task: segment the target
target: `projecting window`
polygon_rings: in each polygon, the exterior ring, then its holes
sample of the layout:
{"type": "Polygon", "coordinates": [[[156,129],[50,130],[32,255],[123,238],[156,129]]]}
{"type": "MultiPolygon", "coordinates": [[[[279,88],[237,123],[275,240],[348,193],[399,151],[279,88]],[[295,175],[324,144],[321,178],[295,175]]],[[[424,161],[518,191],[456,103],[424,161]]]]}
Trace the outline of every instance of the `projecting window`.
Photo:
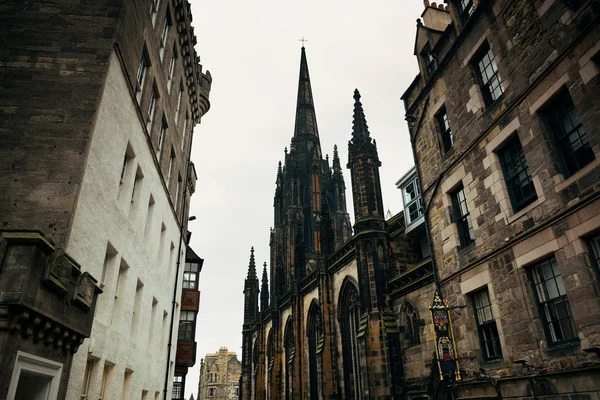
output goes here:
{"type": "Polygon", "coordinates": [[[422,210],[421,199],[419,194],[417,178],[414,178],[408,185],[402,188],[403,195],[404,201],[405,212],[406,226],[408,226],[418,219],[423,215],[422,210]]]}
{"type": "Polygon", "coordinates": [[[153,84],[152,90],[149,101],[147,116],[146,126],[147,130],[149,133],[151,132],[156,108],[156,105],[158,97],[158,92],[155,84],[153,84]]]}
{"type": "Polygon", "coordinates": [[[183,284],[183,289],[197,289],[198,273],[198,269],[199,267],[197,263],[185,263],[184,271],[183,284]]]}
{"type": "Polygon", "coordinates": [[[538,302],[542,322],[549,346],[555,345],[578,340],[574,319],[570,307],[563,280],[555,258],[553,257],[537,264],[531,267],[531,274],[534,287],[534,291],[538,302]]]}
{"type": "Polygon", "coordinates": [[[502,83],[494,57],[489,45],[486,44],[479,52],[474,61],[482,88],[483,95],[486,105],[489,105],[501,96],[503,92],[502,83]]]}
{"type": "Polygon", "coordinates": [[[161,35],[160,42],[159,54],[161,62],[162,62],[164,57],[168,34],[169,29],[172,24],[170,14],[169,8],[167,7],[165,19],[161,35]]]}
{"type": "Polygon", "coordinates": [[[165,117],[163,114],[163,116],[159,133],[156,153],[158,161],[160,162],[162,157],[162,153],[164,142],[164,141],[168,127],[168,125],[165,117]]]}
{"type": "Polygon", "coordinates": [[[600,234],[597,234],[589,240],[588,243],[590,250],[590,255],[591,261],[596,271],[598,279],[600,279],[600,234]]]}
{"type": "Polygon", "coordinates": [[[546,119],[548,128],[551,132],[554,144],[559,153],[565,175],[570,176],[581,169],[595,159],[595,156],[571,98],[567,90],[564,90],[547,106],[543,112],[546,119]]]}
{"type": "Polygon", "coordinates": [[[426,44],[421,54],[421,56],[425,65],[427,73],[427,76],[431,76],[437,69],[437,61],[431,50],[430,44],[426,44]]]}
{"type": "Polygon", "coordinates": [[[178,339],[183,340],[194,340],[195,311],[181,311],[180,315],[179,328],[178,339]]]}
{"type": "Polygon", "coordinates": [[[475,9],[473,2],[473,0],[458,0],[459,10],[463,22],[467,21],[474,11],[475,9]]]}
{"type": "Polygon", "coordinates": [[[480,340],[481,349],[484,360],[488,361],[502,358],[502,353],[500,341],[496,322],[493,316],[491,304],[487,288],[473,294],[473,300],[475,312],[475,317],[480,340]]]}
{"type": "Polygon", "coordinates": [[[465,247],[474,242],[475,238],[473,227],[463,187],[462,186],[452,194],[451,194],[454,218],[456,223],[459,235],[461,247],[465,247]]]}
{"type": "Polygon", "coordinates": [[[175,374],[173,380],[172,400],[180,400],[184,399],[183,386],[183,375],[179,375],[175,374]]]}
{"type": "Polygon", "coordinates": [[[452,147],[454,143],[454,138],[452,130],[450,126],[448,117],[447,112],[444,107],[436,116],[440,128],[444,152],[448,152],[452,147]]]}
{"type": "Polygon", "coordinates": [[[147,73],[147,70],[150,65],[149,58],[147,54],[147,50],[145,46],[144,46],[140,60],[136,80],[136,98],[139,104],[144,84],[147,73]]]}
{"type": "Polygon", "coordinates": [[[504,146],[498,153],[506,184],[513,209],[516,212],[520,210],[537,199],[537,196],[528,165],[518,135],[515,134],[504,146]]]}

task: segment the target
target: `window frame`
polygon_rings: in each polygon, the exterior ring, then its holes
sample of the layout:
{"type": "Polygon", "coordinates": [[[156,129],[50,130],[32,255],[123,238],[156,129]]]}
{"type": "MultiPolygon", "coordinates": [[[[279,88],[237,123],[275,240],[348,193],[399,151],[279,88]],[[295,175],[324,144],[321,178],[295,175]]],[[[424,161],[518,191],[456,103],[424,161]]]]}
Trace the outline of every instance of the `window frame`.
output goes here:
{"type": "Polygon", "coordinates": [[[600,232],[596,232],[596,233],[590,236],[586,241],[589,251],[589,255],[591,263],[595,271],[597,279],[600,280],[600,232]]]}
{"type": "Polygon", "coordinates": [[[156,149],[156,154],[159,164],[161,160],[164,144],[164,140],[167,133],[168,128],[168,124],[165,116],[163,115],[159,132],[157,150],[156,149]]]}
{"type": "Polygon", "coordinates": [[[498,151],[496,151],[499,160],[509,197],[514,213],[521,210],[538,199],[537,194],[531,173],[518,134],[515,134],[506,141],[498,151]],[[524,187],[523,184],[522,174],[525,174],[528,179],[528,185],[532,191],[529,195],[522,195],[524,187]],[[520,189],[521,195],[517,193],[516,188],[520,189]]]}
{"type": "Polygon", "coordinates": [[[195,311],[186,310],[182,310],[180,313],[178,329],[178,340],[187,340],[192,341],[195,339],[195,335],[196,315],[195,311]],[[191,315],[194,317],[191,319],[187,319],[191,315]],[[184,315],[186,319],[183,319],[184,315]]]}
{"type": "Polygon", "coordinates": [[[159,97],[158,90],[154,82],[152,89],[149,100],[148,107],[146,122],[146,126],[148,133],[151,133],[154,121],[154,117],[156,112],[156,107],[159,97]]]}
{"type": "Polygon", "coordinates": [[[184,388],[185,386],[185,375],[177,374],[175,374],[173,378],[172,396],[172,400],[185,400],[184,388]],[[176,392],[175,394],[176,388],[179,388],[178,396],[176,398],[176,392]]]}
{"type": "Polygon", "coordinates": [[[476,7],[475,6],[473,0],[456,0],[457,7],[459,14],[460,17],[463,23],[466,23],[470,18],[474,12],[476,7]]]}
{"type": "Polygon", "coordinates": [[[499,72],[498,64],[495,60],[495,56],[487,40],[477,51],[472,60],[472,64],[475,70],[486,108],[502,97],[504,93],[504,89],[502,85],[503,81],[499,72]],[[492,74],[488,77],[488,67],[491,67],[492,74]],[[493,82],[497,82],[497,86],[492,89],[493,82]],[[496,94],[496,89],[500,88],[500,93],[496,94]],[[485,63],[487,57],[488,63],[485,63]]]}
{"type": "Polygon", "coordinates": [[[164,59],[164,57],[170,29],[172,25],[172,21],[171,19],[169,7],[167,7],[165,15],[165,20],[161,34],[159,42],[159,56],[161,63],[164,59]]]}
{"type": "Polygon", "coordinates": [[[151,66],[151,64],[146,45],[144,45],[138,66],[138,71],[136,77],[136,84],[135,88],[136,98],[139,104],[140,103],[143,90],[144,86],[148,73],[148,71],[151,66]]]}
{"type": "Polygon", "coordinates": [[[476,291],[471,294],[475,320],[479,337],[483,361],[492,361],[499,360],[503,358],[502,348],[496,319],[494,318],[492,304],[487,286],[486,286],[476,291]],[[491,318],[484,321],[482,321],[480,317],[481,313],[485,319],[488,310],[491,318]],[[484,299],[478,296],[486,295],[487,304],[483,301],[484,299]],[[491,354],[488,344],[489,342],[494,352],[494,354],[491,354]],[[477,301],[481,299],[481,303],[477,301]]]}
{"type": "Polygon", "coordinates": [[[475,242],[475,236],[474,229],[467,202],[466,195],[464,191],[464,187],[461,183],[450,195],[452,204],[452,213],[458,232],[461,249],[465,248],[475,242]],[[458,198],[460,193],[462,193],[462,199],[458,198]],[[464,205],[464,210],[462,210],[461,205],[464,205]]]}
{"type": "Polygon", "coordinates": [[[549,349],[550,348],[567,344],[579,342],[578,332],[569,302],[568,297],[562,276],[558,270],[558,264],[553,253],[549,258],[543,259],[529,266],[528,270],[541,321],[549,349]],[[557,339],[556,322],[560,323],[563,319],[570,319],[570,327],[574,336],[567,338],[557,339]],[[559,318],[556,320],[548,321],[548,316],[552,311],[545,305],[551,305],[555,306],[554,311],[556,313],[556,306],[560,300],[565,307],[565,311],[568,313],[566,318],[559,318]],[[546,285],[552,278],[555,285],[558,296],[551,298],[546,285]],[[550,265],[553,276],[549,279],[543,279],[542,268],[546,265],[550,265]],[[540,297],[540,287],[546,299],[542,300],[540,297]],[[564,294],[560,294],[561,290],[561,286],[564,294]]]}
{"type": "Polygon", "coordinates": [[[449,152],[453,149],[454,145],[454,136],[451,125],[450,126],[447,110],[444,105],[438,112],[435,116],[437,123],[441,133],[442,145],[445,154],[449,152]]]}
{"type": "Polygon", "coordinates": [[[546,128],[549,132],[549,135],[560,162],[560,169],[565,178],[573,176],[595,160],[596,156],[590,143],[589,138],[580,119],[579,114],[567,88],[563,88],[546,104],[541,112],[546,128]],[[591,157],[582,163],[580,158],[573,149],[570,137],[575,134],[578,134],[578,139],[582,144],[580,148],[587,147],[587,156],[591,155],[591,157]],[[568,115],[570,121],[574,126],[570,113],[573,112],[579,123],[575,126],[569,132],[565,132],[560,119],[568,115]],[[558,111],[562,106],[566,106],[570,107],[567,112],[561,116],[558,111]],[[574,162],[576,169],[572,169],[569,163],[570,159],[574,162]],[[564,153],[569,150],[569,154],[564,153]],[[568,149],[564,146],[568,145],[568,149]]]}
{"type": "Polygon", "coordinates": [[[402,192],[404,208],[405,224],[407,227],[411,225],[423,217],[423,213],[422,200],[419,191],[418,179],[415,175],[415,177],[402,187],[402,192]],[[407,202],[407,188],[413,187],[414,193],[414,197],[407,202]],[[417,208],[416,212],[417,216],[414,218],[411,217],[410,207],[416,204],[417,208]]]}
{"type": "Polygon", "coordinates": [[[186,262],[184,266],[184,271],[182,287],[184,289],[197,290],[198,288],[199,263],[186,262]],[[196,267],[196,271],[188,270],[188,266],[194,266],[196,267]],[[188,286],[187,288],[186,286],[186,282],[192,282],[194,283],[193,287],[188,286]],[[186,279],[187,277],[192,276],[193,274],[193,280],[189,279],[186,279]]]}
{"type": "Polygon", "coordinates": [[[424,63],[425,67],[426,77],[430,77],[437,71],[438,67],[437,59],[432,51],[431,47],[428,42],[423,48],[421,52],[421,57],[424,63]]]}

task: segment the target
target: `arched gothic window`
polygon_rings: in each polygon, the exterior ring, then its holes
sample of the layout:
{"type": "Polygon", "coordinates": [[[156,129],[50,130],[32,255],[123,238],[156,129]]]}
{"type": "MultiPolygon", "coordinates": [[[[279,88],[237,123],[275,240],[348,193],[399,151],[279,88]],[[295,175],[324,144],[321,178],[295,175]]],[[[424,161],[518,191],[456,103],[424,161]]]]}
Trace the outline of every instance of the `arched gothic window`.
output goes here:
{"type": "Polygon", "coordinates": [[[291,318],[288,318],[284,332],[285,367],[285,399],[290,400],[291,398],[293,387],[292,389],[293,379],[293,361],[295,353],[295,338],[293,328],[293,322],[291,318]]]}
{"type": "Polygon", "coordinates": [[[308,341],[309,365],[310,398],[311,399],[319,399],[319,389],[321,385],[320,373],[321,369],[320,364],[320,355],[322,348],[324,339],[322,321],[322,317],[320,308],[316,302],[313,302],[310,307],[308,315],[307,331],[308,341]]]}
{"type": "Polygon", "coordinates": [[[340,321],[342,337],[342,350],[345,399],[354,400],[358,400],[362,398],[360,361],[358,347],[358,331],[361,312],[360,301],[358,291],[355,285],[347,280],[342,288],[340,296],[339,308],[340,312],[340,321]]]}
{"type": "Polygon", "coordinates": [[[267,396],[267,400],[272,400],[271,388],[272,374],[272,370],[274,363],[274,352],[273,333],[273,329],[271,329],[268,336],[267,343],[267,388],[266,392],[267,396]]]}
{"type": "Polygon", "coordinates": [[[258,340],[255,340],[255,341],[252,352],[252,373],[251,398],[252,400],[256,399],[256,395],[257,381],[258,377],[257,375],[259,360],[258,344],[258,340]]]}
{"type": "Polygon", "coordinates": [[[409,346],[420,345],[420,335],[419,328],[420,322],[418,314],[416,308],[408,300],[405,305],[406,319],[406,329],[407,337],[409,342],[409,346]]]}

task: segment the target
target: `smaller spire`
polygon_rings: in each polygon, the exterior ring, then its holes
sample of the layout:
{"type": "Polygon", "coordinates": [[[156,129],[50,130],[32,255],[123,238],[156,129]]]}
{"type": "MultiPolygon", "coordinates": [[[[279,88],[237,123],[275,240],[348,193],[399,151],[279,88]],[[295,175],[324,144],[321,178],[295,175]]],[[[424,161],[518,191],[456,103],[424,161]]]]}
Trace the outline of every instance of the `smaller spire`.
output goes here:
{"type": "Polygon", "coordinates": [[[277,175],[280,176],[282,175],[282,163],[283,162],[279,161],[278,166],[277,175]]]}
{"type": "Polygon", "coordinates": [[[355,101],[354,107],[353,130],[352,134],[354,138],[360,137],[367,138],[371,137],[368,128],[368,127],[362,106],[362,104],[360,101],[361,96],[358,90],[359,89],[355,89],[353,97],[355,101]]]}
{"type": "Polygon", "coordinates": [[[334,172],[338,172],[342,170],[339,155],[337,145],[334,145],[333,160],[333,166],[334,172]]]}
{"type": "Polygon", "coordinates": [[[252,245],[251,250],[251,252],[249,264],[248,269],[248,279],[252,279],[257,280],[256,267],[255,262],[254,249],[252,245]]]}
{"type": "Polygon", "coordinates": [[[268,263],[264,262],[263,267],[262,281],[261,285],[260,298],[261,302],[260,307],[263,312],[268,308],[269,302],[269,289],[267,269],[267,264],[268,263]]]}

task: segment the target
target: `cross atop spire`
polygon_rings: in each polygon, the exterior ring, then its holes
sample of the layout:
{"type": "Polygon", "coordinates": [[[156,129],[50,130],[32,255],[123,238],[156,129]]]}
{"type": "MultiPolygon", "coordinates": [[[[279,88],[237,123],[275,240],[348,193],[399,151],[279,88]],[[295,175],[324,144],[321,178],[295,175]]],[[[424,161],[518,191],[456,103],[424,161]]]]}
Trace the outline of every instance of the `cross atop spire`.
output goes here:
{"type": "Polygon", "coordinates": [[[258,280],[256,272],[255,258],[254,253],[254,249],[255,248],[251,247],[251,252],[249,264],[248,269],[248,279],[257,280],[258,280]]]}
{"type": "Polygon", "coordinates": [[[305,47],[305,42],[309,41],[307,40],[303,37],[300,39],[297,40],[301,42],[302,42],[302,49],[306,48],[305,47]]]}

